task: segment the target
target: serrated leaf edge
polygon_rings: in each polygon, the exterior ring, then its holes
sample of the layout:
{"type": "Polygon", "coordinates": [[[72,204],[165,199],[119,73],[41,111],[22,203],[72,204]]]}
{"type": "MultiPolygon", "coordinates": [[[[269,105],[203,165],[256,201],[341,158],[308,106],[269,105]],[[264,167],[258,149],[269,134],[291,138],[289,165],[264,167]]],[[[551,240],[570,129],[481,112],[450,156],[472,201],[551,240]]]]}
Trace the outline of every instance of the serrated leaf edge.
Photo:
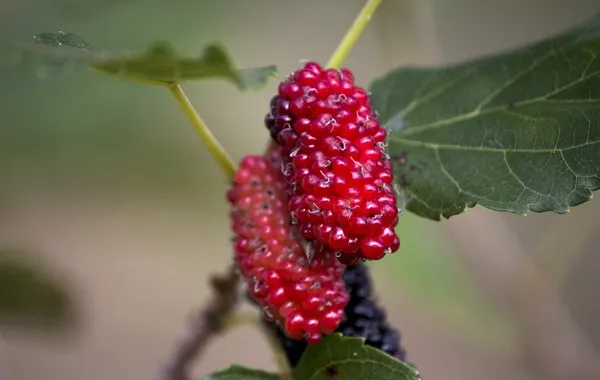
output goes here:
{"type": "MultiPolygon", "coordinates": [[[[580,33],[577,37],[567,42],[564,47],[592,38],[599,38],[600,30],[590,35],[590,30],[600,28],[597,24],[600,20],[600,13],[570,28],[538,40],[527,43],[517,47],[503,50],[503,51],[485,54],[472,59],[446,65],[441,64],[425,67],[421,67],[412,65],[393,68],[372,81],[368,87],[369,89],[387,82],[399,72],[407,70],[428,70],[432,71],[457,68],[463,65],[471,64],[476,65],[489,59],[509,54],[514,54],[550,40],[572,33],[580,33]]],[[[492,211],[505,212],[527,217],[530,213],[543,213],[552,212],[559,215],[569,213],[573,207],[586,203],[593,199],[593,192],[600,188],[588,187],[581,189],[588,192],[587,197],[583,198],[576,202],[567,202],[565,208],[560,209],[556,208],[537,210],[531,208],[532,204],[528,204],[520,210],[496,207],[482,203],[482,196],[474,196],[479,199],[469,203],[465,202],[464,209],[450,213],[433,209],[425,202],[421,200],[405,186],[399,186],[407,199],[406,206],[407,210],[417,215],[434,221],[438,221],[462,214],[479,205],[492,211]],[[420,212],[413,203],[421,203],[428,212],[420,212]]],[[[388,130],[393,129],[414,107],[414,99],[396,114],[391,117],[384,123],[388,130]]],[[[480,114],[481,106],[474,111],[454,118],[429,123],[431,125],[443,125],[458,119],[480,114]]],[[[416,130],[411,129],[406,135],[419,132],[418,126],[416,130]]],[[[530,99],[520,103],[526,104],[539,99],[530,99]]],[[[539,65],[547,57],[543,57],[535,63],[539,65]]],[[[455,182],[453,178],[442,168],[451,181],[455,182]]],[[[557,54],[554,48],[547,56],[557,54]]],[[[458,186],[460,192],[468,194],[458,186]]],[[[463,74],[468,75],[471,69],[463,74]]],[[[382,114],[387,113],[379,109],[382,114]]],[[[454,80],[447,84],[452,85],[454,80]]]]}

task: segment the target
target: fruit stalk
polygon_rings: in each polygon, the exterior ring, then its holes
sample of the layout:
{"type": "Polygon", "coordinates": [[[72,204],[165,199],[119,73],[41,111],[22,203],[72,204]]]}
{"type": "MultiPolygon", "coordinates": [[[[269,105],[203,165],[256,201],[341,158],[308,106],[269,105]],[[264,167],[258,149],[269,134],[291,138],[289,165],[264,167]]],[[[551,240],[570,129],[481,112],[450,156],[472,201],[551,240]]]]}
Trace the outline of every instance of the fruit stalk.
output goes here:
{"type": "Polygon", "coordinates": [[[339,68],[362,34],[367,25],[380,4],[382,0],[368,0],[344,37],[331,57],[326,67],[333,68],[339,68]]]}
{"type": "Polygon", "coordinates": [[[230,179],[234,177],[236,170],[236,168],[231,158],[223,147],[214,136],[199,115],[181,88],[177,83],[168,88],[182,109],[195,131],[211,154],[225,173],[230,179]]]}

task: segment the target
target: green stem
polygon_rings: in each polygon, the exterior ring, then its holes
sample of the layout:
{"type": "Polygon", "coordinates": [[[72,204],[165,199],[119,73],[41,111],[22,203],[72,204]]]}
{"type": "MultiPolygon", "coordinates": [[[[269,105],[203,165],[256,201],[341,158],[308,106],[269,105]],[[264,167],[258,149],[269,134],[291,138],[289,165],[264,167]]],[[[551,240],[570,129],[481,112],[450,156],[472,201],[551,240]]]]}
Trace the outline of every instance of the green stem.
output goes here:
{"type": "Polygon", "coordinates": [[[339,68],[363,32],[365,28],[380,4],[382,0],[368,0],[339,45],[327,64],[327,67],[334,68],[339,68]]]}
{"type": "Polygon", "coordinates": [[[194,130],[200,138],[219,165],[229,178],[233,178],[236,171],[235,165],[230,157],[211,132],[199,115],[181,88],[178,84],[175,84],[168,87],[170,91],[186,115],[194,130]]]}

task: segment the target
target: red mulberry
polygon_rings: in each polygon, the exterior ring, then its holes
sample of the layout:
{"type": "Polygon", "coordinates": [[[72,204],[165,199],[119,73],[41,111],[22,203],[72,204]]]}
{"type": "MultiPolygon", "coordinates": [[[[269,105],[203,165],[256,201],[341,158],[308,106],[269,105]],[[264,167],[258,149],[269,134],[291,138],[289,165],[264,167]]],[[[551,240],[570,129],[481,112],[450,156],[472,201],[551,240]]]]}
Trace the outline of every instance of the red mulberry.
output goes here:
{"type": "Polygon", "coordinates": [[[235,249],[236,261],[252,298],[263,308],[265,319],[277,322],[289,337],[297,339],[303,338],[310,343],[318,342],[322,336],[336,330],[343,317],[343,309],[348,301],[348,297],[343,280],[344,267],[336,258],[334,252],[326,250],[309,262],[293,228],[289,222],[288,204],[285,189],[285,180],[282,174],[280,157],[279,149],[267,156],[247,156],[242,159],[232,187],[228,193],[228,199],[232,206],[230,214],[235,238],[235,249]]]}
{"type": "MultiPolygon", "coordinates": [[[[343,321],[336,330],[346,336],[365,337],[365,344],[381,350],[401,361],[406,361],[406,352],[400,343],[400,333],[388,323],[385,311],[381,306],[377,305],[373,297],[372,286],[367,267],[363,264],[347,267],[344,277],[345,283],[350,296],[350,300],[346,307],[343,321]]],[[[306,348],[306,343],[301,340],[290,339],[272,322],[264,321],[266,328],[273,333],[282,346],[291,366],[295,368],[306,348]]]]}
{"type": "Polygon", "coordinates": [[[354,75],[347,69],[324,69],[316,63],[310,61],[301,69],[293,73],[279,85],[278,94],[272,99],[270,112],[264,119],[272,137],[282,148],[282,170],[287,179],[290,215],[304,238],[313,242],[316,250],[327,248],[336,252],[340,261],[346,264],[355,264],[360,259],[379,260],[387,253],[392,253],[398,250],[400,243],[399,238],[394,229],[398,222],[398,208],[392,185],[393,178],[392,165],[385,151],[386,130],[380,125],[372,108],[367,92],[354,84],[354,75]]]}

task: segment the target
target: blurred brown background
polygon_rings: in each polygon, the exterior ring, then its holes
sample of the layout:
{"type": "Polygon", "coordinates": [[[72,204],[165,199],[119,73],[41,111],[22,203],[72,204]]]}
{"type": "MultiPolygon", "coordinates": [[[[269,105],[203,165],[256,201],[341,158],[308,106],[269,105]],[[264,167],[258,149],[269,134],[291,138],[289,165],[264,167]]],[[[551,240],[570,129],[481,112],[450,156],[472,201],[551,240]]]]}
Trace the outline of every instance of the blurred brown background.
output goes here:
{"type": "MultiPolygon", "coordinates": [[[[8,324],[0,326],[0,380],[152,379],[166,357],[188,313],[207,297],[206,276],[225,267],[231,257],[224,179],[166,90],[128,83],[63,66],[58,68],[5,51],[0,53],[0,184],[0,246],[31,250],[29,260],[60,278],[75,296],[79,321],[68,333],[58,334],[46,329],[31,330],[8,324]]],[[[595,222],[600,206],[593,200],[563,216],[547,214],[524,217],[496,213],[478,208],[439,224],[404,214],[399,228],[403,246],[398,254],[373,265],[379,293],[395,325],[401,329],[410,360],[419,366],[425,379],[545,379],[600,379],[600,297],[596,278],[600,275],[599,229],[595,222]]],[[[182,54],[196,54],[206,40],[223,40],[241,67],[276,63],[282,75],[296,68],[300,59],[309,58],[325,62],[362,5],[362,0],[293,1],[289,0],[181,0],[170,2],[154,0],[5,0],[0,3],[1,33],[25,41],[38,32],[64,30],[76,33],[92,44],[112,51],[142,49],[158,38],[172,42],[182,54]]],[[[559,32],[600,12],[599,0],[386,0],[347,62],[363,85],[397,65],[453,62],[505,49],[559,32]]],[[[236,160],[248,153],[261,152],[268,138],[261,121],[277,83],[273,80],[264,91],[240,94],[228,83],[212,82],[189,84],[184,87],[198,110],[236,160]]],[[[260,333],[246,326],[232,331],[213,345],[194,369],[199,376],[234,362],[267,369],[276,368],[260,333]]]]}

